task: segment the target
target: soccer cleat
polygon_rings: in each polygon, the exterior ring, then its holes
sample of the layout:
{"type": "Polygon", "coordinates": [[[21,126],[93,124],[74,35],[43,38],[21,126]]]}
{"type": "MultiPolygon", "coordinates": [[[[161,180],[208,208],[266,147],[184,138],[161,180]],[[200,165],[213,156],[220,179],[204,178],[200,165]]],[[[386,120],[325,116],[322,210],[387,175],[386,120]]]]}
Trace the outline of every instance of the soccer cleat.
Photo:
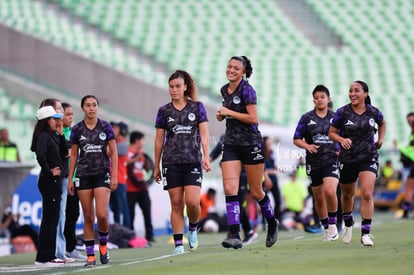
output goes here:
{"type": "Polygon", "coordinates": [[[89,268],[95,267],[96,265],[96,257],[94,256],[87,256],[87,260],[84,266],[84,267],[89,268]]]}
{"type": "Polygon", "coordinates": [[[352,238],[352,226],[349,227],[345,226],[343,231],[342,240],[344,244],[349,244],[351,242],[352,238]]]}
{"type": "Polygon", "coordinates": [[[188,243],[190,251],[193,251],[197,249],[198,247],[198,242],[197,231],[189,231],[188,236],[188,243]]]}
{"type": "Polygon", "coordinates": [[[87,257],[81,254],[78,250],[74,249],[72,252],[66,252],[65,255],[66,257],[71,258],[77,260],[86,260],[87,258],[87,257]]]}
{"type": "Polygon", "coordinates": [[[338,232],[336,224],[329,224],[328,228],[329,236],[329,240],[332,241],[337,240],[339,238],[338,233],[338,232]]]}
{"type": "Polygon", "coordinates": [[[361,244],[364,246],[373,246],[374,244],[372,240],[373,236],[370,234],[363,234],[361,237],[361,244]]]}
{"type": "Polygon", "coordinates": [[[46,262],[41,262],[35,261],[35,265],[42,266],[55,267],[64,266],[65,262],[64,260],[57,258],[54,259],[46,262]]]}
{"type": "Polygon", "coordinates": [[[265,245],[266,243],[266,247],[270,247],[274,245],[276,242],[278,238],[278,232],[279,222],[276,218],[275,221],[275,226],[273,227],[268,226],[266,240],[265,245]]]}
{"type": "Polygon", "coordinates": [[[256,232],[252,230],[250,230],[245,236],[244,240],[243,241],[243,245],[248,245],[252,243],[258,236],[257,232],[256,232]]]}
{"type": "Polygon", "coordinates": [[[222,241],[222,245],[224,248],[228,248],[239,249],[243,247],[243,244],[240,238],[241,237],[236,236],[232,236],[222,241]]]}
{"type": "Polygon", "coordinates": [[[321,226],[319,225],[313,224],[315,225],[310,226],[306,226],[304,229],[305,231],[309,233],[318,234],[323,232],[321,226]]]}
{"type": "Polygon", "coordinates": [[[108,263],[110,259],[107,247],[107,245],[99,245],[100,259],[101,264],[106,264],[108,263]]]}
{"type": "Polygon", "coordinates": [[[184,246],[182,245],[178,245],[180,246],[176,246],[173,252],[174,255],[183,254],[184,252],[184,246]]]}

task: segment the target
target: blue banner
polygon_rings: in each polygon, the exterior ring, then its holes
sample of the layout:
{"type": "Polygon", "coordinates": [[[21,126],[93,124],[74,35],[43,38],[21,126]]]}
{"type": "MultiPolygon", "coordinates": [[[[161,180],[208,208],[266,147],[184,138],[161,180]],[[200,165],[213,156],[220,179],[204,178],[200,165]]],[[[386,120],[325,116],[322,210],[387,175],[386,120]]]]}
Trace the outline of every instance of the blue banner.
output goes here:
{"type": "MultiPolygon", "coordinates": [[[[34,174],[29,174],[21,183],[18,187],[13,194],[12,201],[11,209],[12,213],[16,214],[20,214],[19,224],[27,224],[31,226],[36,230],[39,231],[42,215],[42,198],[37,185],[38,180],[38,176],[34,174]]],[[[76,230],[83,230],[83,216],[81,210],[80,216],[77,222],[76,230]]]]}

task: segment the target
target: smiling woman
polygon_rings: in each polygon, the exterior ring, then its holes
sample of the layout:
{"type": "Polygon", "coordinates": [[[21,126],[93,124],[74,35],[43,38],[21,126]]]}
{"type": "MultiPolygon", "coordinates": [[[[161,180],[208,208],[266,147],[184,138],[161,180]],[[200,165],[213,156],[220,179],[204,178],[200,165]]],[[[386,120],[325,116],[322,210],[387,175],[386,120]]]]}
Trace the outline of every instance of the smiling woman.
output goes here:
{"type": "Polygon", "coordinates": [[[378,150],[383,144],[386,128],[385,120],[381,111],[372,105],[370,101],[368,85],[362,81],[358,80],[351,83],[348,95],[351,103],[338,109],[331,123],[329,134],[330,139],[340,144],[339,161],[340,177],[339,182],[341,182],[343,218],[345,225],[342,241],[346,244],[350,243],[352,236],[352,227],[354,223],[352,212],[357,179],[360,187],[361,201],[361,243],[365,246],[371,246],[374,244],[370,235],[372,220],[374,212],[373,191],[376,178],[378,174],[379,160],[378,150]],[[375,143],[373,138],[377,135],[377,140],[375,143]]]}
{"type": "Polygon", "coordinates": [[[247,80],[251,75],[253,71],[250,60],[245,56],[232,56],[228,62],[226,70],[226,76],[229,82],[222,87],[220,91],[223,98],[223,104],[216,113],[216,119],[219,121],[226,119],[226,129],[225,133],[221,166],[222,166],[222,176],[225,194],[227,217],[230,233],[228,237],[222,243],[222,247],[238,249],[243,246],[240,235],[240,205],[238,197],[238,193],[240,182],[240,175],[243,165],[247,175],[250,192],[259,204],[263,215],[266,219],[268,224],[268,228],[266,240],[266,247],[271,247],[276,243],[278,236],[278,222],[275,218],[274,211],[269,198],[263,191],[262,186],[262,181],[264,174],[264,162],[263,139],[258,127],[257,101],[256,92],[247,80]]]}

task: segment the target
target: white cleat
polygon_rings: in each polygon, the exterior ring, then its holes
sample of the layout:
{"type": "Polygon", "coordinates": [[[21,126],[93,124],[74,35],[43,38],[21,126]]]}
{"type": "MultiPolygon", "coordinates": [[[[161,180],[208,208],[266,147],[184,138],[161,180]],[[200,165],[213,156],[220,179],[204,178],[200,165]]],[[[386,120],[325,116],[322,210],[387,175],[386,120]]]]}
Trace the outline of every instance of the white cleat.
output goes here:
{"type": "Polygon", "coordinates": [[[330,224],[328,228],[329,236],[329,240],[332,241],[337,240],[339,237],[336,224],[330,224]]]}
{"type": "Polygon", "coordinates": [[[351,242],[352,238],[352,226],[349,227],[345,226],[343,231],[342,240],[344,244],[349,244],[351,242]]]}
{"type": "Polygon", "coordinates": [[[184,251],[184,246],[182,245],[180,245],[176,247],[175,248],[173,252],[174,255],[182,254],[186,251],[184,251]]]}
{"type": "Polygon", "coordinates": [[[372,240],[373,236],[370,234],[365,234],[361,236],[361,244],[364,246],[373,246],[374,244],[374,242],[372,240]]]}

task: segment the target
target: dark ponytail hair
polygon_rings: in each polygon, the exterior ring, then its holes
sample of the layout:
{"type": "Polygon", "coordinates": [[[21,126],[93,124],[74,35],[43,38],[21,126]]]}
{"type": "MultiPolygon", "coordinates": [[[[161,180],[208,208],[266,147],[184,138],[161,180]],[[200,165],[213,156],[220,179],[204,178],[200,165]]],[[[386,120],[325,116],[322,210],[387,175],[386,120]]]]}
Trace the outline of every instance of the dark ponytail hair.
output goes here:
{"type": "MultiPolygon", "coordinates": [[[[359,80],[355,80],[357,81],[353,81],[361,85],[362,88],[365,93],[369,93],[369,88],[367,84],[363,81],[359,80]]],[[[369,95],[365,98],[365,104],[367,104],[371,105],[371,99],[369,95]]]]}
{"type": "Polygon", "coordinates": [[[230,60],[234,59],[239,61],[243,64],[246,77],[247,78],[248,78],[252,75],[253,71],[252,64],[251,66],[251,61],[245,56],[234,56],[230,58],[230,60]]]}
{"type": "Polygon", "coordinates": [[[30,148],[32,152],[35,152],[37,147],[37,143],[38,137],[41,132],[47,132],[53,139],[57,140],[56,134],[53,132],[48,123],[48,120],[51,118],[45,118],[47,119],[38,120],[36,124],[33,132],[31,146],[30,148]]]}
{"type": "Polygon", "coordinates": [[[197,94],[196,85],[194,80],[191,75],[187,72],[183,70],[177,70],[169,77],[168,82],[170,82],[170,81],[178,78],[182,78],[187,87],[186,91],[184,92],[184,96],[188,99],[192,99],[190,100],[195,101],[197,100],[197,94]]]}

